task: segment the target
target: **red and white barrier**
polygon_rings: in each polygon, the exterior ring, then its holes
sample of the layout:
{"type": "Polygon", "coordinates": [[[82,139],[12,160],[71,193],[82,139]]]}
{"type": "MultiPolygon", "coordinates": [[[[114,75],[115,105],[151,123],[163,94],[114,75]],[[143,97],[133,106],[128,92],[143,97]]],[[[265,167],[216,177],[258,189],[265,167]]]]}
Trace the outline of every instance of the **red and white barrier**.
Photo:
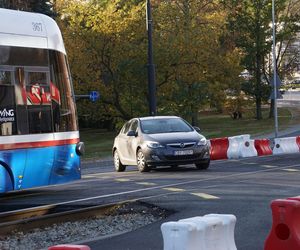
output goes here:
{"type": "Polygon", "coordinates": [[[223,137],[225,138],[216,138],[210,139],[210,156],[211,160],[227,159],[227,152],[229,145],[229,141],[227,137],[223,137]]]}
{"type": "Polygon", "coordinates": [[[164,246],[164,250],[195,250],[193,249],[202,250],[237,250],[234,241],[234,228],[236,220],[235,215],[227,215],[211,214],[203,217],[199,216],[180,220],[176,222],[171,222],[163,223],[161,227],[162,232],[163,236],[164,246]],[[232,239],[227,238],[232,236],[232,239]]]}
{"type": "Polygon", "coordinates": [[[237,159],[243,157],[250,157],[257,156],[257,152],[254,145],[254,140],[252,140],[250,139],[250,135],[238,135],[240,136],[236,136],[230,137],[228,138],[229,142],[229,147],[227,151],[227,155],[228,159],[237,159]]]}
{"type": "Polygon", "coordinates": [[[273,154],[273,152],[270,145],[270,140],[268,139],[255,139],[254,141],[254,145],[257,152],[258,156],[271,155],[273,154]]]}
{"type": "Polygon", "coordinates": [[[298,153],[299,153],[299,147],[297,143],[296,137],[288,137],[284,138],[275,138],[274,141],[273,155],[283,154],[298,153]]]}
{"type": "Polygon", "coordinates": [[[270,144],[271,144],[269,139],[256,139],[254,140],[250,139],[250,135],[241,135],[229,137],[220,138],[216,138],[210,139],[210,154],[211,160],[228,159],[235,159],[247,157],[252,157],[256,156],[284,154],[296,153],[300,153],[300,136],[296,137],[278,138],[274,138],[274,148],[272,149],[270,144]]]}
{"type": "Polygon", "coordinates": [[[66,244],[62,244],[60,245],[52,246],[47,249],[50,250],[91,250],[89,246],[85,245],[78,245],[66,244]]]}
{"type": "Polygon", "coordinates": [[[264,250],[296,250],[300,249],[300,236],[299,232],[300,222],[300,200],[293,200],[293,197],[288,199],[280,199],[272,201],[271,205],[273,222],[272,223],[272,228],[265,242],[264,250]]]}

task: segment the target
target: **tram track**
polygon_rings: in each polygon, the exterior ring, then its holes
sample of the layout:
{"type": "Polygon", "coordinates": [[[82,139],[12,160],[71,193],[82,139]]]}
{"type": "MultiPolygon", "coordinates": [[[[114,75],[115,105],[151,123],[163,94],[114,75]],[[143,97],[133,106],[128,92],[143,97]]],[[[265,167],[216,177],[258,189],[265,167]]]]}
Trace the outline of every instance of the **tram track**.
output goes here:
{"type": "Polygon", "coordinates": [[[49,205],[31,208],[8,212],[2,213],[0,215],[0,236],[6,235],[11,233],[14,231],[23,231],[25,232],[35,228],[43,227],[52,225],[59,222],[60,223],[72,221],[75,221],[98,216],[103,216],[111,210],[115,209],[119,206],[134,201],[123,201],[123,202],[100,205],[88,206],[82,206],[78,207],[78,205],[70,206],[62,208],[58,207],[54,205],[49,205]]]}
{"type": "MultiPolygon", "coordinates": [[[[258,173],[271,172],[275,170],[279,170],[292,167],[299,167],[298,163],[293,165],[285,166],[281,166],[258,170],[212,177],[208,177],[203,179],[182,181],[179,182],[151,187],[137,189],[121,192],[88,197],[80,199],[45,205],[40,206],[9,211],[0,213],[0,235],[5,235],[15,230],[22,231],[27,231],[34,228],[50,225],[59,222],[74,221],[90,217],[102,215],[119,205],[128,202],[132,202],[133,200],[128,200],[128,194],[141,193],[135,200],[144,200],[150,197],[156,197],[145,191],[161,189],[168,187],[177,187],[195,183],[208,182],[215,180],[230,179],[240,180],[241,177],[246,177],[258,173]],[[83,201],[102,200],[106,198],[109,199],[120,195],[121,199],[117,202],[109,203],[109,201],[105,204],[98,205],[96,204],[90,205],[82,204],[83,201]]],[[[157,195],[169,195],[165,192],[157,195]]]]}

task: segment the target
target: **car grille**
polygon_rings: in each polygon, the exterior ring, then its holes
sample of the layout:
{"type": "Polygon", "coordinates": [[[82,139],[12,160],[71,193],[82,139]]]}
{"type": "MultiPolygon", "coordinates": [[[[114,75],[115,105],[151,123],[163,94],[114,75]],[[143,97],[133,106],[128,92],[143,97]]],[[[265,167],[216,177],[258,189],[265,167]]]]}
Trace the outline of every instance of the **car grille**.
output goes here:
{"type": "Polygon", "coordinates": [[[167,146],[174,148],[190,148],[194,146],[195,146],[196,143],[194,142],[186,142],[182,143],[175,143],[167,144],[167,146]]]}

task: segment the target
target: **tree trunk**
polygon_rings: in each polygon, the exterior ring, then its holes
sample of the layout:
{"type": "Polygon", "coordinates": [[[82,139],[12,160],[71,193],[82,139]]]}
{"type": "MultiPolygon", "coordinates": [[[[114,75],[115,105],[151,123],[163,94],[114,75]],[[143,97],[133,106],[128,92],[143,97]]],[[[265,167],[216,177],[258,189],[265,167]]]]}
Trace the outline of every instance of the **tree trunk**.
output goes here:
{"type": "Polygon", "coordinates": [[[191,106],[192,118],[192,126],[198,126],[198,111],[197,106],[195,109],[195,105],[193,105],[191,106]]]}

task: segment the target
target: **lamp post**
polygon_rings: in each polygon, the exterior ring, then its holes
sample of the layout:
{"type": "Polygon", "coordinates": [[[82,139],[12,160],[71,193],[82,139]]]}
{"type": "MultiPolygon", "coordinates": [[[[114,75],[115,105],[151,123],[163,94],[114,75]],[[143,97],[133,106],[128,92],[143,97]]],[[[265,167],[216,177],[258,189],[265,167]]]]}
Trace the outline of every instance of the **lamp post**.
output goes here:
{"type": "Polygon", "coordinates": [[[278,121],[277,104],[277,72],[276,53],[276,41],[275,34],[276,36],[275,17],[275,0],[272,0],[272,20],[273,38],[273,82],[274,100],[274,112],[275,130],[275,139],[278,135],[278,121]]]}
{"type": "Polygon", "coordinates": [[[152,35],[152,19],[151,8],[151,4],[150,0],[146,0],[146,21],[148,37],[148,83],[149,103],[149,107],[150,115],[155,116],[156,114],[156,92],[155,73],[155,66],[153,62],[153,56],[152,35]]]}

